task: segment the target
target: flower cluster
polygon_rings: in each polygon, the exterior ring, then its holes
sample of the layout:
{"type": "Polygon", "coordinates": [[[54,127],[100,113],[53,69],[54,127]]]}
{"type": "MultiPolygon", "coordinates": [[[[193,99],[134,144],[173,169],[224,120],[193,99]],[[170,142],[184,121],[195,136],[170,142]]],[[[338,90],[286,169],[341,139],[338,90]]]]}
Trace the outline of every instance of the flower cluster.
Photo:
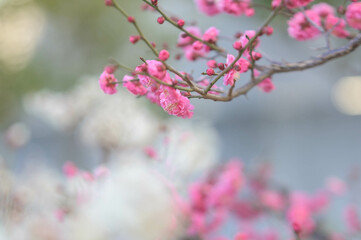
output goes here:
{"type": "Polygon", "coordinates": [[[225,13],[237,16],[243,15],[243,14],[247,16],[253,16],[254,14],[254,10],[251,5],[252,5],[252,0],[235,1],[231,0],[195,0],[196,4],[201,12],[202,12],[210,16],[212,16],[221,13],[225,13]]]}
{"type": "Polygon", "coordinates": [[[288,31],[290,36],[295,39],[300,41],[312,39],[321,35],[322,31],[329,31],[337,37],[342,38],[346,38],[349,36],[349,32],[344,28],[346,28],[346,24],[345,20],[336,16],[334,8],[326,3],[320,3],[315,5],[310,9],[303,12],[297,12],[288,22],[289,26],[288,31]]]}
{"type": "MultiPolygon", "coordinates": [[[[177,46],[183,49],[185,57],[190,61],[194,61],[201,57],[204,57],[210,52],[211,48],[200,41],[195,39],[187,34],[181,33],[178,39],[177,46]]],[[[218,39],[219,31],[216,27],[210,27],[202,36],[201,31],[198,27],[194,26],[190,26],[185,28],[188,32],[197,37],[204,40],[206,42],[216,44],[218,39]]]]}
{"type": "Polygon", "coordinates": [[[354,2],[349,5],[346,12],[346,19],[348,23],[351,27],[356,29],[361,30],[361,2],[354,2]]]}
{"type": "MultiPolygon", "coordinates": [[[[241,95],[245,95],[252,88],[258,86],[262,91],[267,93],[272,91],[276,88],[271,79],[277,73],[301,70],[321,65],[314,58],[293,64],[286,61],[279,62],[273,60],[261,53],[260,42],[262,37],[273,35],[273,27],[269,25],[275,17],[282,15],[287,18],[289,36],[295,40],[302,41],[323,37],[326,43],[324,48],[329,56],[322,59],[322,64],[336,57],[348,54],[347,47],[342,48],[342,54],[332,55],[331,36],[348,40],[357,37],[353,29],[361,30],[361,3],[357,1],[347,4],[346,2],[336,8],[324,2],[317,3],[313,0],[274,0],[268,5],[249,0],[194,0],[199,10],[209,16],[225,13],[237,16],[243,15],[252,16],[257,7],[271,11],[270,15],[257,30],[238,30],[233,37],[221,36],[219,28],[212,26],[204,31],[194,23],[188,22],[178,16],[168,15],[157,1],[144,0],[143,10],[151,10],[158,15],[156,19],[160,26],[169,23],[180,31],[176,44],[178,52],[173,55],[168,51],[172,49],[168,43],[163,43],[163,49],[158,50],[155,43],[146,38],[134,17],[127,14],[125,10],[115,1],[105,4],[115,8],[134,26],[138,34],[129,37],[129,41],[134,44],[142,40],[156,57],[149,61],[142,58],[143,63],[134,69],[116,64],[115,67],[121,67],[129,73],[123,77],[122,84],[134,95],[147,97],[151,102],[162,107],[168,114],[184,118],[191,118],[193,114],[193,108],[189,98],[210,99],[216,101],[229,101],[241,95]],[[171,65],[171,57],[178,61],[183,56],[190,62],[200,61],[202,69],[201,77],[193,76],[193,70],[187,72],[179,71],[171,65]],[[231,46],[220,46],[224,39],[232,42],[233,49],[229,50],[231,46]],[[249,78],[249,81],[236,81],[242,77],[249,78]],[[260,64],[265,59],[269,61],[268,65],[260,64]],[[223,81],[224,89],[216,85],[223,81]],[[235,49],[237,53],[232,53],[235,49]]],[[[99,80],[100,86],[106,94],[116,94],[118,82],[113,74],[116,68],[106,67],[99,80]]],[[[355,46],[361,45],[358,40],[355,46]]],[[[352,51],[356,48],[352,47],[352,51]]]]}

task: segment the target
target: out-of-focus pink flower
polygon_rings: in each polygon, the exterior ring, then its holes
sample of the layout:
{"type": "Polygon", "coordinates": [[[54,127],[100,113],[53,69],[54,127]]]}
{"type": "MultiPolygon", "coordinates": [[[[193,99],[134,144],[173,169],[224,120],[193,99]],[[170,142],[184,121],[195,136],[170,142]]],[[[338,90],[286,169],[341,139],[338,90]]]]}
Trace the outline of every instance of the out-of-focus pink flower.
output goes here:
{"type": "Polygon", "coordinates": [[[349,32],[345,29],[346,27],[346,23],[344,19],[331,15],[329,15],[326,19],[325,24],[326,30],[331,30],[332,28],[332,34],[340,38],[345,38],[349,36],[349,32]]]}
{"type": "Polygon", "coordinates": [[[288,22],[288,32],[291,37],[297,40],[302,41],[312,39],[320,35],[320,31],[310,22],[307,20],[310,19],[315,25],[320,25],[320,20],[321,22],[319,15],[315,12],[311,10],[308,10],[304,12],[306,13],[300,12],[296,13],[288,22]],[[306,18],[304,14],[306,14],[307,18],[306,18]]]}
{"type": "Polygon", "coordinates": [[[206,14],[206,15],[211,16],[215,15],[221,12],[217,4],[217,2],[220,0],[195,0],[195,2],[199,10],[200,11],[206,14]]]}
{"type": "MultiPolygon", "coordinates": [[[[194,39],[192,37],[188,36],[184,33],[181,33],[178,38],[177,46],[182,47],[192,44],[194,41],[194,39]]],[[[186,30],[190,33],[198,37],[201,37],[201,30],[197,27],[193,26],[190,26],[185,28],[185,30],[186,30]]]]}
{"type": "Polygon", "coordinates": [[[150,146],[148,146],[143,149],[145,154],[150,158],[155,159],[157,158],[157,154],[156,150],[152,147],[150,146]]]}
{"type": "Polygon", "coordinates": [[[200,49],[196,49],[192,46],[187,46],[183,48],[184,52],[185,52],[185,56],[188,60],[193,61],[200,57],[204,57],[206,54],[207,53],[205,45],[202,44],[202,48],[200,49]]]}
{"type": "Polygon", "coordinates": [[[243,14],[246,14],[246,16],[251,16],[250,12],[249,14],[249,9],[253,9],[251,7],[251,0],[236,1],[230,0],[220,0],[218,5],[221,10],[222,11],[232,15],[239,16],[243,14]],[[245,13],[247,13],[248,11],[248,14],[245,13]]]}
{"type": "Polygon", "coordinates": [[[361,30],[361,2],[355,2],[348,5],[346,12],[346,19],[350,27],[361,30]]]}
{"type": "Polygon", "coordinates": [[[278,192],[271,190],[267,190],[262,192],[260,198],[262,202],[265,206],[269,208],[277,211],[282,210],[285,206],[286,203],[284,197],[278,192]]]}
{"type": "Polygon", "coordinates": [[[105,166],[104,165],[100,165],[96,167],[94,171],[94,176],[96,179],[103,178],[109,175],[110,174],[110,170],[105,166]]]}
{"type": "Polygon", "coordinates": [[[112,65],[108,65],[104,68],[104,72],[105,71],[110,74],[112,74],[116,71],[117,67],[118,66],[112,65]]]}
{"type": "Polygon", "coordinates": [[[314,1],[315,0],[284,0],[286,4],[287,7],[290,8],[294,8],[307,6],[308,4],[314,1]]]}
{"type": "Polygon", "coordinates": [[[327,178],[326,185],[327,190],[333,194],[338,195],[342,195],[346,190],[346,185],[344,181],[339,178],[335,177],[332,177],[328,179],[327,178]]]}
{"type": "Polygon", "coordinates": [[[275,87],[271,79],[272,78],[267,78],[265,79],[261,82],[256,85],[264,92],[268,93],[274,90],[275,88],[275,87]]]}
{"type": "Polygon", "coordinates": [[[209,42],[213,43],[217,42],[219,33],[219,30],[215,27],[210,27],[203,35],[203,40],[209,42]]]}
{"type": "Polygon", "coordinates": [[[357,211],[357,206],[355,205],[349,205],[345,210],[345,218],[347,225],[350,230],[354,232],[358,232],[361,231],[361,224],[359,215],[357,211]]]}
{"type": "Polygon", "coordinates": [[[283,0],[272,0],[272,5],[271,5],[273,9],[274,9],[280,6],[281,5],[283,0]]]}
{"type": "Polygon", "coordinates": [[[99,79],[99,84],[101,89],[107,94],[115,94],[117,91],[118,81],[114,76],[113,74],[109,74],[108,72],[104,71],[101,75],[99,79]]]}
{"type": "Polygon", "coordinates": [[[72,162],[68,161],[63,165],[63,173],[64,173],[66,177],[70,178],[74,177],[78,174],[78,170],[77,166],[72,162]]]}
{"type": "Polygon", "coordinates": [[[312,10],[322,18],[325,18],[330,15],[334,15],[335,11],[333,7],[326,3],[322,2],[323,3],[316,4],[312,6],[312,10]]]}

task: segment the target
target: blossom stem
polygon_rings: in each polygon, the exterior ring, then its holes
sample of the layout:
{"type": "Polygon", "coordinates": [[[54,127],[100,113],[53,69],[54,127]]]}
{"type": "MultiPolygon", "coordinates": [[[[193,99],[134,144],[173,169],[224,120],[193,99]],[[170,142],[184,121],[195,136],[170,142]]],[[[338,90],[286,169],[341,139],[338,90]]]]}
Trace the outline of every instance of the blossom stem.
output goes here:
{"type": "MultiPolygon", "coordinates": [[[[135,20],[131,22],[137,31],[139,35],[141,38],[151,50],[157,57],[159,54],[157,50],[149,41],[144,35],[143,33],[139,27],[136,21],[137,20],[135,20]]],[[[120,7],[120,5],[115,1],[113,1],[114,5],[115,8],[126,18],[130,17],[128,16],[130,15],[126,13],[124,9],[120,7]]]]}
{"type": "Polygon", "coordinates": [[[269,24],[281,9],[283,7],[278,7],[272,12],[261,26],[256,33],[254,37],[250,39],[244,48],[240,51],[239,52],[237,56],[231,64],[220,73],[216,76],[206,89],[204,92],[204,95],[207,95],[208,92],[219,79],[225,75],[228,71],[232,69],[235,63],[239,60],[246,49],[250,47],[257,38],[258,36],[262,34],[263,28],[269,24]]]}
{"type": "Polygon", "coordinates": [[[160,10],[158,6],[155,6],[150,2],[146,0],[141,0],[144,2],[155,9],[158,12],[163,16],[165,20],[192,38],[203,43],[204,44],[208,46],[212,49],[222,53],[226,51],[214,44],[208,42],[196,36],[188,31],[183,27],[178,26],[178,24],[169,17],[161,10],[160,10]]]}

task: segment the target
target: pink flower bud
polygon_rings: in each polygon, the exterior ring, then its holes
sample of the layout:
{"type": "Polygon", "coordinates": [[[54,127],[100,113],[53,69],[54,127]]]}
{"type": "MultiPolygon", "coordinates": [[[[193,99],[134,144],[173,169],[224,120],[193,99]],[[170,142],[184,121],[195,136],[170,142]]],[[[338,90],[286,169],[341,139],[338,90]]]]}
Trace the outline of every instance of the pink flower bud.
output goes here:
{"type": "Polygon", "coordinates": [[[151,3],[155,6],[159,5],[158,4],[158,0],[151,0],[151,3]]]}
{"type": "Polygon", "coordinates": [[[165,20],[165,18],[161,16],[162,17],[158,17],[157,21],[159,24],[163,24],[165,20]]]}
{"type": "Polygon", "coordinates": [[[177,24],[179,27],[183,27],[185,23],[186,22],[182,19],[179,19],[177,23],[177,24]]]}
{"type": "Polygon", "coordinates": [[[133,23],[135,22],[135,18],[133,16],[129,16],[128,18],[128,22],[133,23]]]}
{"type": "Polygon", "coordinates": [[[262,32],[268,36],[269,36],[273,34],[273,28],[271,26],[267,26],[263,28],[262,32]]]}
{"type": "Polygon", "coordinates": [[[104,72],[105,71],[110,74],[113,74],[117,68],[115,65],[108,65],[104,68],[104,72]]]}
{"type": "Polygon", "coordinates": [[[224,63],[218,63],[218,67],[220,70],[224,70],[225,68],[224,63]]]}
{"type": "Polygon", "coordinates": [[[159,56],[158,56],[161,61],[165,61],[169,58],[169,54],[170,55],[168,51],[163,49],[163,50],[160,51],[159,56]]]}
{"type": "Polygon", "coordinates": [[[293,222],[292,225],[292,227],[295,233],[298,235],[301,233],[301,227],[297,222],[293,222]]]}
{"type": "Polygon", "coordinates": [[[105,0],[105,5],[108,6],[113,6],[113,0],[105,0]]]}
{"type": "Polygon", "coordinates": [[[201,50],[203,47],[203,43],[199,41],[197,41],[193,43],[192,46],[194,50],[201,50]]]}
{"type": "Polygon", "coordinates": [[[66,176],[66,177],[71,178],[77,175],[78,173],[78,169],[76,165],[72,162],[68,162],[70,161],[66,162],[63,166],[63,171],[66,176]]]}
{"type": "Polygon", "coordinates": [[[140,36],[136,35],[133,35],[129,37],[129,41],[133,44],[134,44],[140,40],[140,36]]]}
{"type": "Polygon", "coordinates": [[[214,60],[210,60],[207,62],[207,66],[211,68],[216,68],[217,66],[217,62],[214,60]]]}
{"type": "Polygon", "coordinates": [[[210,68],[209,67],[206,71],[207,75],[210,76],[214,75],[215,73],[214,69],[210,68]]]}
{"type": "Polygon", "coordinates": [[[243,48],[241,47],[243,47],[241,42],[240,41],[236,41],[235,43],[234,41],[233,48],[239,51],[243,48]]]}
{"type": "Polygon", "coordinates": [[[258,52],[254,52],[253,55],[254,60],[258,61],[258,60],[262,58],[262,54],[258,52]]]}

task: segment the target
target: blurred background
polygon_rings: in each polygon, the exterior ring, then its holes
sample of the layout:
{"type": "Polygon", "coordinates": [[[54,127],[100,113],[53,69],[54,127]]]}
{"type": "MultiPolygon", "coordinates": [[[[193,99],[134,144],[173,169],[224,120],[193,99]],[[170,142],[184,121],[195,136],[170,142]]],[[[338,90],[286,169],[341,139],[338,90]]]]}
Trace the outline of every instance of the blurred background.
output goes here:
{"type": "MultiPolygon", "coordinates": [[[[90,168],[102,159],[104,152],[84,143],[93,136],[78,137],[83,132],[94,133],[97,125],[86,120],[96,118],[87,116],[95,100],[84,102],[88,95],[102,95],[101,90],[90,86],[97,86],[97,79],[112,57],[132,68],[139,63],[139,57],[152,58],[144,44],[131,45],[127,38],[136,32],[116,10],[104,6],[103,0],[95,1],[0,0],[0,133],[1,137],[0,156],[14,171],[20,171],[36,161],[59,169],[66,160],[73,160],[85,168],[90,168]]],[[[222,103],[200,100],[191,100],[195,107],[193,120],[181,120],[190,125],[205,124],[215,132],[220,159],[225,160],[236,156],[242,158],[246,165],[261,161],[269,161],[273,166],[276,181],[284,182],[289,187],[314,191],[324,183],[324,179],[330,176],[344,177],[361,161],[361,70],[360,66],[361,50],[359,49],[352,54],[311,70],[277,75],[273,78],[277,90],[267,94],[255,89],[248,94],[247,98],[242,96],[229,103],[222,103]]],[[[219,27],[223,45],[232,52],[230,37],[237,32],[257,28],[266,16],[267,10],[257,10],[254,18],[237,17],[222,15],[212,18],[199,14],[192,0],[177,1],[160,1],[169,14],[180,16],[188,22],[195,22],[204,30],[211,26],[219,27]]],[[[263,55],[275,60],[298,61],[320,53],[319,48],[325,45],[322,39],[308,42],[296,42],[288,37],[285,18],[279,17],[273,22],[274,36],[262,38],[260,48],[263,55]]],[[[179,32],[166,24],[156,24],[157,13],[140,11],[140,1],[125,0],[120,3],[138,20],[146,35],[160,47],[165,41],[176,54],[179,50],[174,48],[179,32]]],[[[179,62],[173,59],[169,62],[178,69],[199,74],[204,68],[204,62],[189,63],[182,58],[179,62]]],[[[135,100],[156,117],[152,121],[159,122],[165,119],[174,119],[160,109],[147,103],[141,99],[135,100]]],[[[101,101],[118,103],[125,108],[129,105],[113,96],[104,96],[101,101]]],[[[332,41],[333,47],[344,44],[345,40],[332,41]]],[[[130,118],[123,121],[130,123],[132,115],[123,115],[130,118]]],[[[128,93],[121,92],[120,95],[132,98],[128,93]]],[[[117,120],[109,123],[116,129],[117,120]]],[[[120,79],[124,73],[118,71],[117,75],[120,79]]],[[[267,4],[271,1],[258,1],[267,4]]]]}

